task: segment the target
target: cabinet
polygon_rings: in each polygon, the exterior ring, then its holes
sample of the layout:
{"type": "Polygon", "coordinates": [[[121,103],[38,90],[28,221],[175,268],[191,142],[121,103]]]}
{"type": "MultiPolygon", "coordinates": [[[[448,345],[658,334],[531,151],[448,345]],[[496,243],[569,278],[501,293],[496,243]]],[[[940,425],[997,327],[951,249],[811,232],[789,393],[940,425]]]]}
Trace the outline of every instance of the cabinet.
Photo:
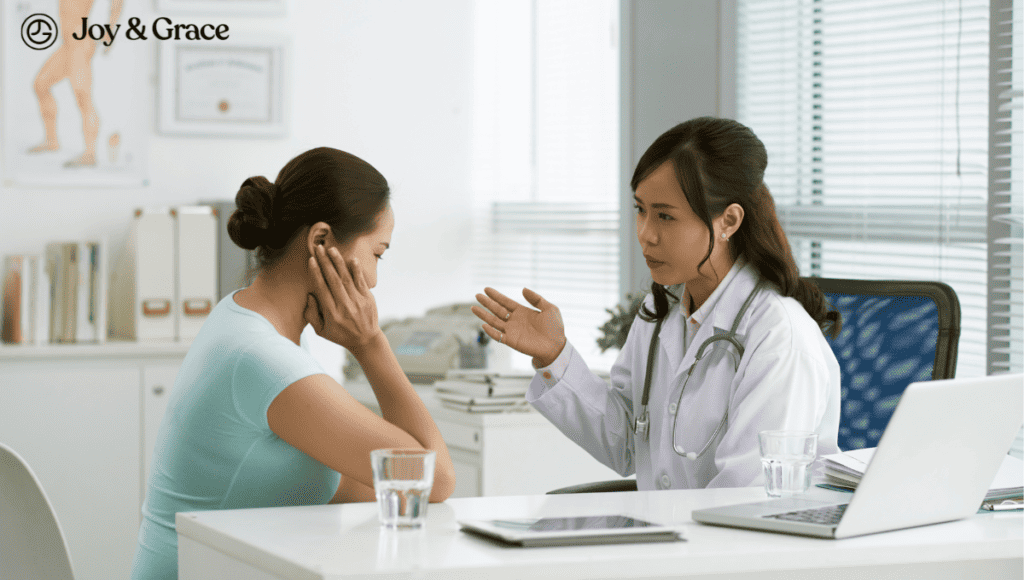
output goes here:
{"type": "MultiPolygon", "coordinates": [[[[542,494],[557,488],[589,482],[622,478],[619,474],[600,463],[562,433],[543,416],[532,410],[521,412],[474,414],[445,409],[434,396],[432,387],[415,386],[435,421],[448,447],[456,473],[456,488],[452,497],[542,494]]],[[[358,400],[379,414],[380,410],[370,386],[364,380],[347,382],[344,387],[358,400]]]]}
{"type": "Polygon", "coordinates": [[[147,468],[152,453],[153,437],[159,426],[169,390],[188,345],[169,343],[165,346],[132,344],[86,345],[6,346],[0,349],[0,440],[22,455],[38,477],[51,502],[68,544],[77,580],[104,580],[127,577],[136,547],[147,468]]]}

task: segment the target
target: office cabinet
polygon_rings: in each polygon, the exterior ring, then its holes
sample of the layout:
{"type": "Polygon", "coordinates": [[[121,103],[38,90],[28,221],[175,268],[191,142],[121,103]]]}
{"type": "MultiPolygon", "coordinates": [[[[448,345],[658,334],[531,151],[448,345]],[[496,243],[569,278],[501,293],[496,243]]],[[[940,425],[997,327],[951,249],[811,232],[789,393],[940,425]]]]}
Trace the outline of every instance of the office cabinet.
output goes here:
{"type": "MultiPolygon", "coordinates": [[[[600,463],[562,433],[542,415],[531,410],[513,412],[472,414],[443,408],[434,395],[432,387],[416,386],[448,447],[455,469],[456,487],[452,497],[461,497],[538,494],[569,485],[620,478],[619,474],[600,463]]],[[[380,410],[371,388],[364,380],[347,382],[345,388],[358,400],[379,415],[380,410]]]]}
{"type": "Polygon", "coordinates": [[[180,361],[173,362],[151,363],[142,366],[142,388],[141,392],[142,410],[142,435],[144,444],[141,477],[141,488],[144,496],[152,462],[154,446],[161,422],[167,408],[170,391],[180,367],[180,361]]]}
{"type": "Polygon", "coordinates": [[[188,346],[146,347],[133,344],[64,345],[0,347],[0,440],[22,455],[36,474],[52,504],[67,541],[77,580],[104,580],[127,577],[136,548],[147,463],[152,452],[152,435],[157,430],[163,410],[151,387],[165,384],[168,391],[188,346]]]}

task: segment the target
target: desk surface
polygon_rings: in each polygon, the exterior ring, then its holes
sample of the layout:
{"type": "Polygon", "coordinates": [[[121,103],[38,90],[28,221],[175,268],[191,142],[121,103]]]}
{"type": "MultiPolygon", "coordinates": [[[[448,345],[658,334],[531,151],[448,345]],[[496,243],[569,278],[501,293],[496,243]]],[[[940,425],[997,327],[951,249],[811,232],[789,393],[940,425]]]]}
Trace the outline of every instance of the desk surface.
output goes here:
{"type": "MultiPolygon", "coordinates": [[[[692,509],[765,499],[762,488],[739,488],[566,495],[516,496],[454,499],[430,506],[425,530],[393,531],[380,529],[374,503],[178,513],[180,578],[188,580],[235,577],[301,579],[382,578],[558,578],[712,577],[717,578],[798,578],[961,577],[1021,577],[1024,558],[1024,517],[1020,512],[977,515],[960,521],[839,540],[828,540],[700,525],[690,519],[692,509]],[[459,531],[456,519],[595,515],[621,513],[683,527],[686,542],[567,547],[525,548],[503,547],[459,531]]],[[[811,493],[825,496],[838,493],[816,488],[811,493]]]]}

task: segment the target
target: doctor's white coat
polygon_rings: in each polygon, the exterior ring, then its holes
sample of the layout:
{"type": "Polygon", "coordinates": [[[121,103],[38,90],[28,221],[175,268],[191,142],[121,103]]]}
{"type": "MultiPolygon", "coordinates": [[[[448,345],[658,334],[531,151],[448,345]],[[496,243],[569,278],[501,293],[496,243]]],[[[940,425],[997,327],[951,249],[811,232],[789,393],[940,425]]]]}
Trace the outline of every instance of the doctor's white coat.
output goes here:
{"type": "MultiPolygon", "coordinates": [[[[715,332],[727,332],[758,279],[755,268],[738,260],[722,283],[721,295],[682,353],[684,315],[676,302],[662,323],[649,396],[649,438],[635,436],[631,425],[640,410],[648,349],[655,324],[636,318],[610,375],[610,384],[592,373],[572,346],[568,343],[557,361],[536,374],[527,393],[527,400],[564,433],[600,461],[625,477],[636,472],[638,490],[681,488],[740,487],[764,484],[757,435],[761,430],[778,429],[815,431],[818,435],[818,456],[838,452],[837,439],[840,414],[840,376],[838,362],[817,325],[794,298],[783,297],[768,283],[751,302],[736,331],[745,351],[735,372],[736,348],[722,340],[714,342],[695,369],[676,410],[683,382],[701,344],[715,332]],[[700,452],[727,414],[727,421],[702,457],[692,460],[675,454],[672,438],[687,451],[700,452]],[[677,431],[672,433],[674,412],[678,412],[677,431]],[[547,372],[565,367],[560,377],[547,372]]],[[[646,297],[646,303],[653,312],[653,296],[646,297]]]]}

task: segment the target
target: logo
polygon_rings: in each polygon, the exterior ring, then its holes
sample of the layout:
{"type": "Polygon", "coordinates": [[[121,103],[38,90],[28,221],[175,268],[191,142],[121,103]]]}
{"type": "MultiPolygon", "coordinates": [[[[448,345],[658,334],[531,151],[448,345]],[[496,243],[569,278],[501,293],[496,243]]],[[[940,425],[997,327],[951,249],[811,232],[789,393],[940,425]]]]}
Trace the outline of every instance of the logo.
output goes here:
{"type": "Polygon", "coordinates": [[[24,20],[21,29],[21,37],[24,43],[30,48],[37,50],[43,50],[53,45],[57,39],[57,25],[53,18],[45,14],[37,13],[29,16],[24,20]]]}

